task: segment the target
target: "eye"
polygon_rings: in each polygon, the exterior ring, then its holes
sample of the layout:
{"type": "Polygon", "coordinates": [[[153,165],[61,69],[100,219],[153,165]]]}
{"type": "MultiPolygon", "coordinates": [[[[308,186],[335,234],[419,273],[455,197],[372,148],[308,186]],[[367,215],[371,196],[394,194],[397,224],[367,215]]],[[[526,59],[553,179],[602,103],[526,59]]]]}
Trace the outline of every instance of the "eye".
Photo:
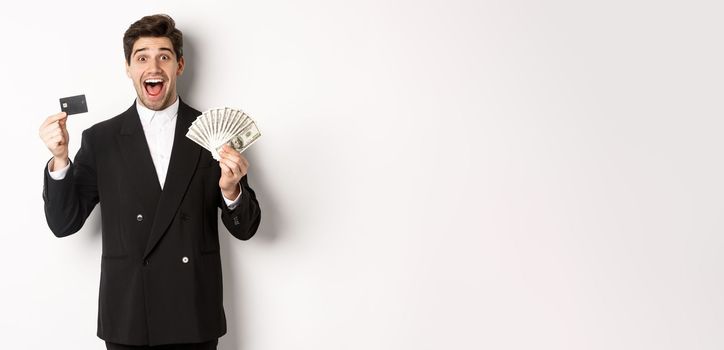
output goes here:
{"type": "Polygon", "coordinates": [[[167,55],[162,55],[161,58],[162,61],[165,61],[170,59],[171,58],[167,55]]]}
{"type": "Polygon", "coordinates": [[[146,61],[146,57],[144,56],[140,56],[136,59],[140,62],[144,62],[146,61]]]}

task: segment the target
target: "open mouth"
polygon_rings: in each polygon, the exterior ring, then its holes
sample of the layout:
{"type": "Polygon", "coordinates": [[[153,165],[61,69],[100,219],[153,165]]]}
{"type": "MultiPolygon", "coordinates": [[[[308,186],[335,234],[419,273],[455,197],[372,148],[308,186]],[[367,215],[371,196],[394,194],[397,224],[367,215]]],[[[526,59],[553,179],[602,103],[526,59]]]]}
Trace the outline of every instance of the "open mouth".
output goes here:
{"type": "Polygon", "coordinates": [[[150,79],[146,79],[144,82],[144,87],[147,94],[151,97],[156,97],[160,95],[163,89],[164,85],[164,81],[161,79],[156,78],[152,78],[150,79]]]}

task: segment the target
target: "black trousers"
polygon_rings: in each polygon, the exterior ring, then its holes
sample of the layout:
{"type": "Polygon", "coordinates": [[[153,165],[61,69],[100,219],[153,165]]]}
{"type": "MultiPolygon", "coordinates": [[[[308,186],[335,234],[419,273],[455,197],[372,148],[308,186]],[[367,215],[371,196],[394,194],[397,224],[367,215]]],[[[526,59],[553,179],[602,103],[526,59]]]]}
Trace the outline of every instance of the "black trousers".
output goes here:
{"type": "Polygon", "coordinates": [[[135,346],[118,344],[106,342],[107,350],[217,350],[218,340],[213,340],[211,341],[202,343],[184,344],[174,344],[154,346],[135,346]]]}

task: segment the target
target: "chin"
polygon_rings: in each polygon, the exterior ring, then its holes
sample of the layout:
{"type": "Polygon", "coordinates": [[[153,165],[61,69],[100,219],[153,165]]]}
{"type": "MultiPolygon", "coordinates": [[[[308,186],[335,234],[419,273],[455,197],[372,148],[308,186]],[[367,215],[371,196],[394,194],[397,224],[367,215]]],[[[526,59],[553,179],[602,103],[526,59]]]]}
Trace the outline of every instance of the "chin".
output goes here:
{"type": "Polygon", "coordinates": [[[171,104],[166,105],[169,99],[165,99],[156,101],[150,101],[146,98],[144,97],[140,97],[139,99],[144,106],[149,109],[156,111],[161,110],[171,104]]]}

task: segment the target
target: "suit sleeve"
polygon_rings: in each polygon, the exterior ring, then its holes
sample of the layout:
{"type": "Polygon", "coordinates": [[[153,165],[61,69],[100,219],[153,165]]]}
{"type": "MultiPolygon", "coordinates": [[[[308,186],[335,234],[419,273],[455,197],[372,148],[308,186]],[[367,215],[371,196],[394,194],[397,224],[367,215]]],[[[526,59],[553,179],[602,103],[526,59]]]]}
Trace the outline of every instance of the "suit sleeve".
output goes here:
{"type": "Polygon", "coordinates": [[[256,232],[260,223],[260,208],[255,193],[248,184],[247,175],[240,180],[241,188],[241,195],[238,206],[233,209],[229,209],[222,197],[220,205],[222,210],[221,217],[224,225],[235,238],[242,240],[249,240],[256,232]]]}
{"type": "Polygon", "coordinates": [[[46,165],[44,172],[44,185],[43,194],[45,214],[48,225],[56,237],[64,237],[79,231],[99,200],[95,167],[95,162],[90,145],[90,133],[87,129],[82,135],[81,146],[65,177],[61,180],[55,180],[51,178],[46,165]]]}

